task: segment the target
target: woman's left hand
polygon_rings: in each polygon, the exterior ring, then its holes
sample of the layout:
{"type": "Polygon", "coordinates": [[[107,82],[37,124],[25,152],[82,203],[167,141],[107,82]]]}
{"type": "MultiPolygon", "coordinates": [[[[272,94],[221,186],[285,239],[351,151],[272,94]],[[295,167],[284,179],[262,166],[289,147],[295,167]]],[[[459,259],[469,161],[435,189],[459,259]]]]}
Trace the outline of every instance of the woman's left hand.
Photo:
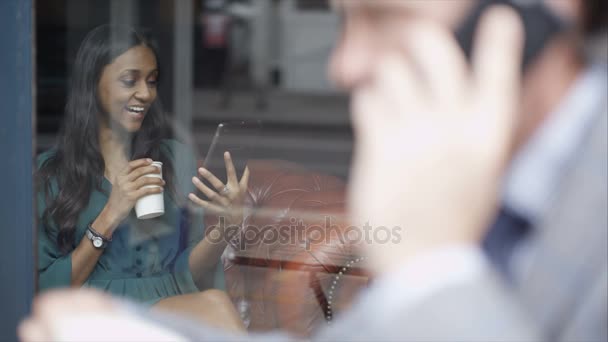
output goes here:
{"type": "Polygon", "coordinates": [[[192,178],[193,183],[208,199],[207,201],[200,198],[191,192],[188,197],[191,201],[214,214],[223,215],[226,225],[241,225],[243,221],[243,204],[248,185],[249,175],[249,169],[246,167],[239,182],[235,168],[229,152],[225,152],[224,157],[227,175],[227,184],[225,184],[209,171],[204,168],[198,169],[199,174],[207,180],[215,189],[215,191],[206,185],[197,177],[192,178]]]}

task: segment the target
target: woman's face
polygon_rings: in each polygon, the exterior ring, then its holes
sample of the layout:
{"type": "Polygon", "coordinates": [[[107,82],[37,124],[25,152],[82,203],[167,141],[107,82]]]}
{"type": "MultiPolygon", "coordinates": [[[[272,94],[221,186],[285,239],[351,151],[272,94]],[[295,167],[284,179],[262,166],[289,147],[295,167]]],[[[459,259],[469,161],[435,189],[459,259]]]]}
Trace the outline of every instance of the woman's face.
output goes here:
{"type": "Polygon", "coordinates": [[[152,50],[144,45],[139,45],[131,48],[118,57],[110,64],[106,65],[102,72],[98,86],[98,96],[103,109],[109,116],[111,128],[115,125],[131,133],[138,131],[150,107],[157,95],[157,88],[158,71],[156,58],[152,50]]]}

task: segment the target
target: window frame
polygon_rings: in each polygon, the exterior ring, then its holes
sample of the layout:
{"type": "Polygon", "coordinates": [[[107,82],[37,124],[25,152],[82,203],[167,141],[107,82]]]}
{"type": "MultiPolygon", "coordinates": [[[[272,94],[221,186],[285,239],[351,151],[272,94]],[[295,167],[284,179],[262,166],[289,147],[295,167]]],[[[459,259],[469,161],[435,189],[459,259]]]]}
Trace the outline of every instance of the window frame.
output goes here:
{"type": "Polygon", "coordinates": [[[0,310],[0,340],[16,340],[16,328],[20,320],[29,313],[35,288],[35,227],[32,173],[33,169],[34,123],[35,104],[33,90],[33,41],[33,5],[33,0],[1,0],[0,5],[0,20],[3,24],[3,28],[0,32],[0,44],[3,48],[0,58],[0,98],[2,102],[2,123],[0,127],[0,154],[3,158],[0,169],[0,177],[2,193],[0,197],[0,253],[2,280],[0,284],[0,300],[3,304],[0,310]]]}

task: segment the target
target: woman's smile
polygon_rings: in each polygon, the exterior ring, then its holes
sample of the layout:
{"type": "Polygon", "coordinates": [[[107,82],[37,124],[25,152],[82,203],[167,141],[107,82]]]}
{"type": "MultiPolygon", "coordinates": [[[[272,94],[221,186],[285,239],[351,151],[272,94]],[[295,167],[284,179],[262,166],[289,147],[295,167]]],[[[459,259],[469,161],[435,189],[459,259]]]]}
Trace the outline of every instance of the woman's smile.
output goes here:
{"type": "Polygon", "coordinates": [[[125,107],[125,110],[129,116],[130,117],[136,120],[143,120],[146,114],[149,107],[145,106],[137,105],[129,105],[125,107]]]}

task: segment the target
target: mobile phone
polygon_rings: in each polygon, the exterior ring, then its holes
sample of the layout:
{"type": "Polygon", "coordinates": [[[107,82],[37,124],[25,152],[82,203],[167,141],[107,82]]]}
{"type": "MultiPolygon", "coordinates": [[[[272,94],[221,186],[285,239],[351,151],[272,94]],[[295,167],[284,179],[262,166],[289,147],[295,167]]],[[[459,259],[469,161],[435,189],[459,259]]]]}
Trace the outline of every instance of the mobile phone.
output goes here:
{"type": "Polygon", "coordinates": [[[203,166],[212,173],[225,184],[227,180],[226,167],[224,157],[225,151],[229,152],[237,174],[237,178],[240,180],[244,170],[256,147],[262,130],[262,123],[258,120],[253,121],[242,121],[224,122],[219,124],[216,130],[210,146],[204,159],[203,166]]]}
{"type": "Polygon", "coordinates": [[[456,38],[465,53],[466,57],[470,60],[472,52],[474,37],[480,20],[486,9],[493,5],[506,5],[512,7],[520,16],[523,22],[525,39],[523,55],[522,70],[525,72],[528,68],[540,54],[552,38],[564,30],[569,26],[567,22],[560,18],[555,14],[540,0],[535,1],[523,0],[478,0],[470,11],[469,14],[455,32],[456,38]]]}

